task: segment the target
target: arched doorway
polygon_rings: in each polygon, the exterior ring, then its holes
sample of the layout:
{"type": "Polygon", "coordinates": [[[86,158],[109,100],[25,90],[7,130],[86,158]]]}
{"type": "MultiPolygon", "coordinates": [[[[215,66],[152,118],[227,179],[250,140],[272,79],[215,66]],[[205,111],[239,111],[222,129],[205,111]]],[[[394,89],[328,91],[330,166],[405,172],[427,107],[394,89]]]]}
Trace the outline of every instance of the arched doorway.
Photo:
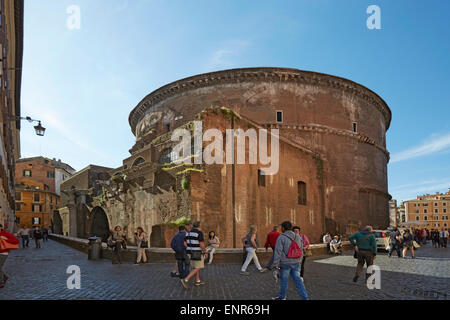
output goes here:
{"type": "Polygon", "coordinates": [[[52,232],[56,234],[62,235],[63,233],[63,225],[61,217],[58,211],[54,211],[52,217],[52,232]]]}
{"type": "Polygon", "coordinates": [[[91,215],[90,227],[89,236],[94,236],[101,237],[103,242],[106,242],[107,238],[109,237],[110,233],[109,223],[105,212],[102,208],[97,206],[92,210],[91,215]]]}
{"type": "Polygon", "coordinates": [[[159,225],[156,225],[152,227],[152,231],[150,237],[150,243],[151,247],[165,247],[166,242],[165,241],[164,232],[163,228],[159,225]]]}

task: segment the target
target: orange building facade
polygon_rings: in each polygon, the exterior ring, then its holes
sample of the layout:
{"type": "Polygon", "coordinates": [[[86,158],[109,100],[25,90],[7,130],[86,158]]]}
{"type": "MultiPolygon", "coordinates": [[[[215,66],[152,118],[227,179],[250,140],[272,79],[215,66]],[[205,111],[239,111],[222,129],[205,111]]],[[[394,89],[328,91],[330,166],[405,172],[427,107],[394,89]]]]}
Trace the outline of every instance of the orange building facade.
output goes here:
{"type": "Polygon", "coordinates": [[[58,212],[60,205],[60,186],[61,182],[70,177],[75,171],[72,167],[62,162],[43,157],[35,157],[21,159],[17,161],[15,170],[16,184],[15,182],[16,192],[15,197],[16,221],[19,226],[33,227],[32,226],[48,227],[52,225],[52,217],[54,212],[58,212]]]}
{"type": "Polygon", "coordinates": [[[405,211],[408,221],[417,222],[424,222],[428,223],[427,228],[441,230],[448,229],[450,224],[448,219],[450,214],[450,190],[444,194],[442,193],[437,193],[433,195],[428,195],[418,196],[416,200],[405,201],[405,211]]]}
{"type": "Polygon", "coordinates": [[[30,179],[20,179],[24,183],[16,185],[16,216],[17,224],[20,226],[33,227],[31,226],[49,227],[52,223],[51,218],[54,211],[56,211],[60,203],[60,198],[56,193],[51,191],[42,183],[37,182],[30,179]]]}

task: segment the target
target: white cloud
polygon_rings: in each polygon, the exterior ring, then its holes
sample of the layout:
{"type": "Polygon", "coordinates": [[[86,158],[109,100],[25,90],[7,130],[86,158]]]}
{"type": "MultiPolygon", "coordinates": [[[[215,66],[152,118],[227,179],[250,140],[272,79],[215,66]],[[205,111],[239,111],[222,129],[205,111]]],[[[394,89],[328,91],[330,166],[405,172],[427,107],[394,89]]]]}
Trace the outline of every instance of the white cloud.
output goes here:
{"type": "Polygon", "coordinates": [[[230,68],[237,65],[236,59],[245,51],[249,44],[248,41],[234,40],[232,41],[228,41],[225,43],[218,49],[214,51],[210,60],[209,60],[207,68],[210,70],[230,68]]]}
{"type": "Polygon", "coordinates": [[[450,187],[450,177],[445,177],[447,178],[429,180],[420,182],[395,186],[389,189],[389,191],[393,196],[394,199],[401,200],[410,200],[415,199],[418,195],[429,194],[434,194],[437,192],[446,192],[450,187]]]}
{"type": "MultiPolygon", "coordinates": [[[[61,117],[55,114],[51,109],[43,109],[41,115],[42,124],[49,128],[54,130],[58,133],[64,138],[80,148],[83,149],[104,159],[108,159],[108,156],[92,146],[84,137],[79,134],[77,130],[69,127],[69,123],[59,120],[61,117]]],[[[48,134],[48,132],[45,133],[48,134]]]]}
{"type": "Polygon", "coordinates": [[[450,133],[442,136],[435,135],[431,135],[425,142],[420,145],[392,155],[390,163],[394,163],[415,158],[432,154],[443,151],[447,151],[450,150],[450,133]]]}

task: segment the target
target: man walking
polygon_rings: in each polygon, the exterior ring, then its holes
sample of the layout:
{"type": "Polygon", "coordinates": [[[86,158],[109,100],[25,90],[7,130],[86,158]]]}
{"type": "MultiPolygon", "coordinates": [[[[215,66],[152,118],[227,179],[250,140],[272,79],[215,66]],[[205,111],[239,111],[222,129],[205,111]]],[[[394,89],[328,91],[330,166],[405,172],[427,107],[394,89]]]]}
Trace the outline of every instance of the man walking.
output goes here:
{"type": "Polygon", "coordinates": [[[171,247],[175,252],[175,258],[177,261],[178,272],[181,279],[184,279],[188,275],[189,271],[189,261],[186,252],[185,240],[186,234],[186,230],[185,226],[180,226],[179,231],[173,238],[171,242],[171,247]]]}
{"type": "Polygon", "coordinates": [[[40,240],[44,237],[43,236],[42,231],[38,225],[34,230],[33,233],[33,237],[35,241],[36,248],[41,248],[40,240]]]}
{"type": "Polygon", "coordinates": [[[390,235],[389,234],[390,239],[389,258],[392,256],[393,250],[396,250],[398,258],[401,258],[400,241],[400,237],[401,235],[396,226],[393,231],[390,235]]]}
{"type": "Polygon", "coordinates": [[[446,249],[447,246],[449,235],[448,229],[445,229],[444,231],[443,244],[446,249]]]}
{"type": "Polygon", "coordinates": [[[444,247],[444,242],[445,234],[444,230],[440,230],[442,231],[439,231],[439,247],[442,248],[444,247]]]}
{"type": "Polygon", "coordinates": [[[22,240],[22,248],[29,247],[29,241],[30,233],[30,229],[25,227],[26,226],[22,226],[22,227],[18,232],[18,234],[22,240]]]}
{"type": "Polygon", "coordinates": [[[278,295],[271,299],[276,300],[286,300],[286,294],[290,275],[293,280],[300,296],[304,300],[308,300],[309,298],[302,280],[300,276],[300,262],[303,255],[302,251],[303,245],[301,237],[292,231],[292,225],[290,221],[286,221],[281,224],[283,234],[278,237],[275,248],[274,259],[273,266],[280,268],[280,289],[278,295]]]}
{"type": "Polygon", "coordinates": [[[275,247],[277,239],[280,235],[280,233],[276,230],[278,230],[278,226],[274,226],[272,231],[267,234],[265,245],[266,252],[268,251],[268,247],[270,246],[272,250],[273,253],[271,258],[267,265],[266,264],[266,268],[270,270],[273,263],[275,247]]]}
{"type": "Polygon", "coordinates": [[[42,230],[43,242],[47,242],[48,240],[48,236],[49,232],[47,228],[45,227],[43,227],[42,230]]]}
{"type": "MultiPolygon", "coordinates": [[[[171,271],[170,276],[173,277],[180,277],[180,275],[178,271],[178,263],[175,263],[174,269],[171,271]]],[[[192,222],[187,222],[185,225],[185,235],[190,232],[190,231],[192,228],[192,222]]]]}
{"type": "Polygon", "coordinates": [[[204,242],[204,235],[201,230],[200,223],[201,222],[197,221],[193,223],[193,228],[186,235],[185,241],[186,245],[186,250],[191,264],[193,269],[186,278],[180,278],[182,285],[186,288],[184,289],[189,289],[189,280],[194,276],[196,277],[195,286],[199,286],[205,284],[205,282],[200,280],[200,270],[204,268],[204,260],[207,255],[207,251],[204,242]]]}
{"type": "MultiPolygon", "coordinates": [[[[372,265],[376,257],[377,252],[377,248],[376,239],[372,232],[372,227],[367,225],[364,229],[356,233],[349,237],[349,240],[354,247],[357,254],[357,260],[358,262],[355,275],[352,281],[356,283],[363,270],[364,264],[368,267],[372,265]]],[[[366,281],[370,275],[366,273],[366,281]]]]}
{"type": "MultiPolygon", "coordinates": [[[[3,272],[2,270],[5,263],[8,257],[9,253],[10,250],[0,250],[0,288],[4,287],[8,278],[3,272]]],[[[7,242],[11,244],[19,244],[19,241],[15,236],[8,232],[3,229],[3,225],[1,223],[0,225],[0,239],[4,240],[7,242]]]]}

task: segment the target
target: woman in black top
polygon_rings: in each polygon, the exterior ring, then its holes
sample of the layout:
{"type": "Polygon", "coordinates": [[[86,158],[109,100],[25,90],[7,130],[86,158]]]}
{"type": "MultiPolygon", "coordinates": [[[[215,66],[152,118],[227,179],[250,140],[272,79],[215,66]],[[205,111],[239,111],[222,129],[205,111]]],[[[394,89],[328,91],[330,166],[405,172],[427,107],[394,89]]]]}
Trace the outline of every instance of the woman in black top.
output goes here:
{"type": "Polygon", "coordinates": [[[406,253],[408,248],[410,249],[412,256],[413,260],[415,258],[414,251],[414,242],[413,244],[414,239],[412,234],[410,233],[409,229],[406,229],[404,234],[403,237],[403,258],[406,259],[406,253]]]}

